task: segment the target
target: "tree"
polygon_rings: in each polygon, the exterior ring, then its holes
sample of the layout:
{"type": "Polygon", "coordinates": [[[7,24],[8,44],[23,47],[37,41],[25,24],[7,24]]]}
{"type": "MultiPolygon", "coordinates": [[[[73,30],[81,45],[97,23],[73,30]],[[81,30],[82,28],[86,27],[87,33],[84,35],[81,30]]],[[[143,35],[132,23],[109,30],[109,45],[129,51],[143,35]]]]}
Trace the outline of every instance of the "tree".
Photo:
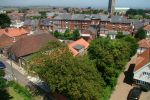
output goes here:
{"type": "Polygon", "coordinates": [[[118,32],[116,36],[117,39],[121,39],[122,38],[126,36],[122,34],[124,33],[123,32],[118,32]]]}
{"type": "Polygon", "coordinates": [[[1,70],[0,68],[0,99],[3,100],[10,100],[11,97],[10,96],[6,89],[7,85],[7,81],[3,78],[5,75],[5,74],[4,70],[1,70]]]}
{"type": "Polygon", "coordinates": [[[68,37],[66,38],[70,37],[70,33],[69,29],[66,29],[64,33],[64,37],[68,37]]]}
{"type": "Polygon", "coordinates": [[[80,37],[80,33],[78,29],[75,29],[73,32],[73,34],[72,39],[75,40],[79,39],[80,37]]]}
{"type": "Polygon", "coordinates": [[[124,68],[124,67],[130,56],[130,50],[128,46],[127,42],[124,42],[126,41],[120,39],[112,40],[108,38],[98,38],[91,42],[90,47],[89,45],[88,53],[91,60],[94,60],[97,67],[97,68],[102,75],[107,85],[111,85],[109,86],[114,87],[116,85],[116,81],[119,74],[124,68]]]}
{"type": "Polygon", "coordinates": [[[0,90],[1,90],[5,89],[7,85],[6,86],[6,81],[3,77],[5,76],[5,72],[2,70],[0,70],[0,90]]]}
{"type": "Polygon", "coordinates": [[[10,18],[5,14],[0,14],[0,28],[5,28],[10,26],[11,22],[10,18]]]}
{"type": "Polygon", "coordinates": [[[54,31],[53,34],[57,39],[60,35],[60,34],[56,29],[55,33],[54,31]]]}
{"type": "Polygon", "coordinates": [[[41,18],[47,18],[47,15],[45,11],[40,11],[42,12],[38,12],[41,14],[41,18]]]}
{"type": "Polygon", "coordinates": [[[18,12],[19,10],[19,13],[25,13],[30,9],[26,8],[19,8],[18,12]]]}
{"type": "Polygon", "coordinates": [[[79,58],[73,57],[66,45],[62,44],[59,42],[49,42],[48,45],[42,48],[41,51],[34,55],[31,61],[30,62],[30,69],[35,71],[39,76],[39,77],[47,83],[49,83],[48,84],[53,92],[58,92],[68,97],[69,100],[100,100],[101,95],[102,91],[102,87],[104,84],[103,80],[91,61],[86,57],[81,57],[79,58]]]}
{"type": "Polygon", "coordinates": [[[130,36],[126,36],[122,38],[123,40],[127,42],[130,49],[130,57],[131,57],[136,54],[138,47],[137,41],[134,37],[130,36]]]}
{"type": "Polygon", "coordinates": [[[139,40],[147,38],[146,37],[146,31],[142,28],[141,27],[135,35],[135,39],[136,38],[139,40]]]}
{"type": "Polygon", "coordinates": [[[125,41],[128,45],[130,49],[130,56],[131,58],[134,54],[135,56],[136,51],[137,53],[138,46],[137,41],[134,37],[127,35],[123,35],[123,33],[122,32],[118,32],[116,36],[116,39],[120,39],[125,41]]]}

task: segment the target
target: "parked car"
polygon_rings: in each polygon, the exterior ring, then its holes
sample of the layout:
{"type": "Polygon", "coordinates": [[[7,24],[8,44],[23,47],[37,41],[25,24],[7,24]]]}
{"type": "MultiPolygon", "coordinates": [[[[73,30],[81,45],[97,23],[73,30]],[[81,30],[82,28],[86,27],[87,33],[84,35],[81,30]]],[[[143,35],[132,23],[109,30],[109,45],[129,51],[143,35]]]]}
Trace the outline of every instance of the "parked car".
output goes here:
{"type": "Polygon", "coordinates": [[[129,94],[127,99],[130,100],[139,100],[140,96],[142,91],[141,88],[135,87],[134,88],[130,90],[129,94]]]}
{"type": "Polygon", "coordinates": [[[0,69],[5,69],[6,68],[5,64],[1,61],[0,62],[0,69]]]}
{"type": "Polygon", "coordinates": [[[140,86],[142,90],[142,91],[146,92],[150,91],[150,86],[148,85],[140,85],[140,86]]]}

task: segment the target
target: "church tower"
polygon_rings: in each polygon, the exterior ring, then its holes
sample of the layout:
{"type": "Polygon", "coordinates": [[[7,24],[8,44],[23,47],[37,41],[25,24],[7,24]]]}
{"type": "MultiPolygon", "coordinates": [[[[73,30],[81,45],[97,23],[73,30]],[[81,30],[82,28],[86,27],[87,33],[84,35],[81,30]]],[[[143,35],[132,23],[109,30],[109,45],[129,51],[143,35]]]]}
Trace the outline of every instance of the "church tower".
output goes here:
{"type": "Polygon", "coordinates": [[[108,7],[108,11],[111,16],[115,11],[115,0],[109,0],[108,7]]]}

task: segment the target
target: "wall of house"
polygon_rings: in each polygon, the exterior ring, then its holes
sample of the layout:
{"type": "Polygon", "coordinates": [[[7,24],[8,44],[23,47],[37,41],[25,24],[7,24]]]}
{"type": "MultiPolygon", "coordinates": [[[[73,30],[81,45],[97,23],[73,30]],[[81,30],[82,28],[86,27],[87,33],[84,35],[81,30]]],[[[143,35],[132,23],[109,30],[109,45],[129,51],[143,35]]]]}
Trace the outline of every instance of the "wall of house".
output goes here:
{"type": "Polygon", "coordinates": [[[147,35],[147,37],[150,37],[150,31],[146,31],[147,35]]]}
{"type": "Polygon", "coordinates": [[[134,73],[134,79],[137,80],[138,80],[149,83],[150,85],[150,63],[147,64],[140,69],[135,72],[134,73]]]}
{"type": "Polygon", "coordinates": [[[140,54],[147,50],[147,48],[145,48],[139,47],[137,50],[137,54],[140,54]]]}

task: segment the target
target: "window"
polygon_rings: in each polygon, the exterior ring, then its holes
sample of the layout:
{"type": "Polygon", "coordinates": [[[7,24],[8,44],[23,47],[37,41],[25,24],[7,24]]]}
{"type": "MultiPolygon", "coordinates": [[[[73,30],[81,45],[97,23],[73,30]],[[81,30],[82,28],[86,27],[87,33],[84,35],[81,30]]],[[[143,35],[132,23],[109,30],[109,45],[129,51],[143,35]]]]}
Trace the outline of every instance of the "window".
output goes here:
{"type": "Polygon", "coordinates": [[[150,77],[150,73],[148,72],[143,72],[143,75],[148,76],[150,77]]]}
{"type": "Polygon", "coordinates": [[[84,50],[84,46],[83,46],[79,44],[76,45],[72,48],[76,49],[79,53],[82,53],[84,50]]]}

